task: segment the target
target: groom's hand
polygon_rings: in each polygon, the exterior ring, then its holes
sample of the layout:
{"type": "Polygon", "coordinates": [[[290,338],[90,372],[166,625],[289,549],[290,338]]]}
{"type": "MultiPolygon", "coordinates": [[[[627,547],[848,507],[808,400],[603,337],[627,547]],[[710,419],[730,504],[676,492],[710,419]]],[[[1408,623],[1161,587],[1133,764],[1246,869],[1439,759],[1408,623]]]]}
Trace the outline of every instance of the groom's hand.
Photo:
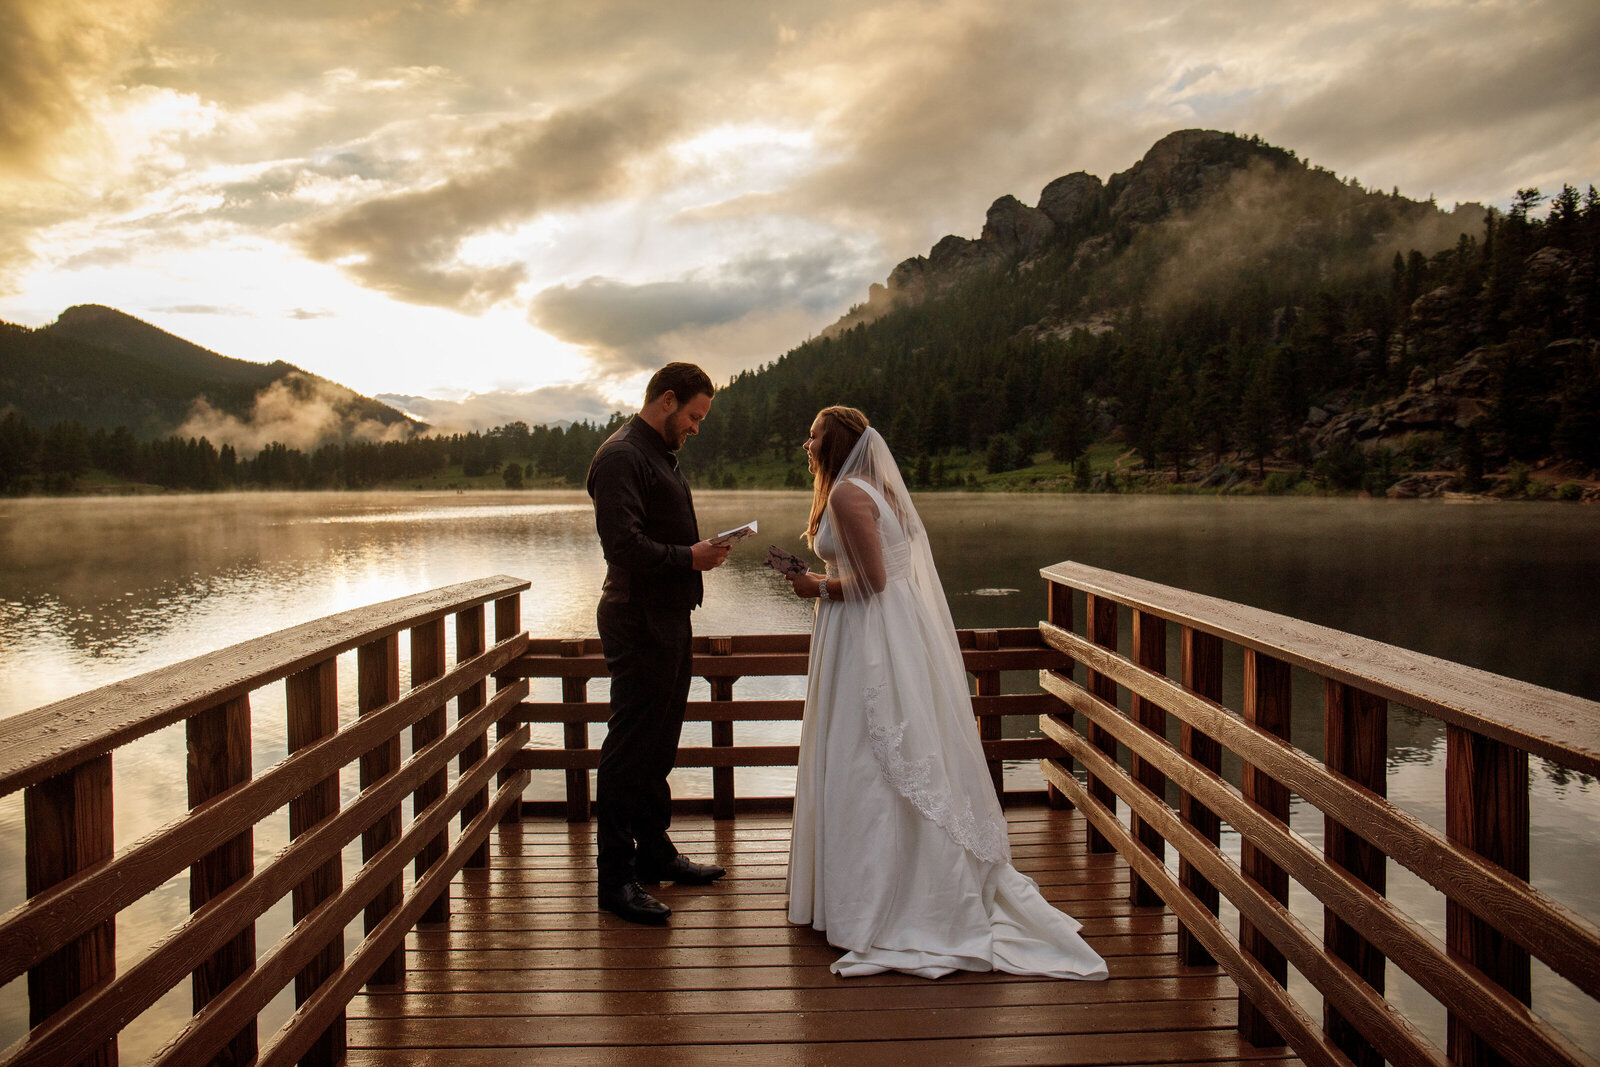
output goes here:
{"type": "Polygon", "coordinates": [[[700,571],[709,570],[721,565],[726,559],[731,549],[730,545],[717,543],[709,539],[695,544],[691,548],[693,569],[700,571]]]}

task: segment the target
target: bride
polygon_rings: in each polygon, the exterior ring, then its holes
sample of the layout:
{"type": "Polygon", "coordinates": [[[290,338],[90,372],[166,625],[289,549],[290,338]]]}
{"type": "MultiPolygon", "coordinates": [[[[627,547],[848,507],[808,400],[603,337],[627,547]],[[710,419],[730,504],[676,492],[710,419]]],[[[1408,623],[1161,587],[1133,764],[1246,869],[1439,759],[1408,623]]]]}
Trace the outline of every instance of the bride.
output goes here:
{"type": "Polygon", "coordinates": [[[859,410],[835,405],[818,413],[805,446],[816,483],[807,540],[828,566],[824,580],[811,573],[786,575],[798,597],[818,599],[809,667],[788,873],[789,920],[812,925],[846,953],[830,969],[846,977],[897,970],[932,979],[959,969],[1090,979],[1106,978],[1106,964],[1078,934],[1079,923],[1045,902],[1034,882],[1011,866],[1007,827],[983,758],[956,634],[921,523],[887,445],[859,410]]]}

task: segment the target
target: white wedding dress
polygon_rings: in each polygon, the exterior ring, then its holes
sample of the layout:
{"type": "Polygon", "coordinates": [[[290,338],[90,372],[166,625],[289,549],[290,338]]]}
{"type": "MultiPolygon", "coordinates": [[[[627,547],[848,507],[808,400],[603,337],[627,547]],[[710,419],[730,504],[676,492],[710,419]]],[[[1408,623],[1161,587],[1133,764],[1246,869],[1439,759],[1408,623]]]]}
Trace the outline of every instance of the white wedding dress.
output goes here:
{"type": "MultiPolygon", "coordinates": [[[[990,970],[1078,979],[1105,979],[1106,964],[1078,934],[1080,924],[1044,901],[1035,882],[1011,866],[1006,824],[984,762],[954,632],[941,590],[932,609],[914,571],[917,554],[877,485],[853,479],[873,500],[886,577],[883,591],[864,599],[818,602],[798,766],[788,877],[789,919],[825,932],[830,943],[847,951],[831,968],[844,977],[893,970],[934,978],[957,970],[990,970]]],[[[829,507],[813,545],[835,575],[842,563],[838,535],[829,520],[829,507]]],[[[910,510],[907,525],[921,525],[910,510]]]]}

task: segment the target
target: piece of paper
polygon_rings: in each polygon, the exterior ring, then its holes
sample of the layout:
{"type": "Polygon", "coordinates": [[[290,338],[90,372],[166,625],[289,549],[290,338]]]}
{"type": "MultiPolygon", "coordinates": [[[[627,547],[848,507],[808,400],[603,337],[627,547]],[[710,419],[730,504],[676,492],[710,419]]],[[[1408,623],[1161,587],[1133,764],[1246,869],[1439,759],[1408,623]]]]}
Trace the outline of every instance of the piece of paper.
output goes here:
{"type": "Polygon", "coordinates": [[[770,546],[763,562],[768,566],[783,574],[793,576],[809,572],[809,564],[802,559],[775,546],[770,546]]]}
{"type": "Polygon", "coordinates": [[[718,534],[709,540],[715,544],[731,546],[755,534],[758,530],[758,519],[745,525],[728,530],[718,534]]]}

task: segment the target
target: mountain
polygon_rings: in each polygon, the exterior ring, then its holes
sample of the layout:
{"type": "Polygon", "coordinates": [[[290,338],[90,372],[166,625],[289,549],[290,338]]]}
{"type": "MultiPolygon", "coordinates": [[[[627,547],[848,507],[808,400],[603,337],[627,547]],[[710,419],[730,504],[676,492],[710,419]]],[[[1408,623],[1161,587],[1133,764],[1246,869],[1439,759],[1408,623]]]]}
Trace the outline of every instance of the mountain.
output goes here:
{"type": "Polygon", "coordinates": [[[56,322],[42,328],[45,333],[136,358],[176,374],[203,380],[246,384],[259,389],[287,373],[298,369],[283,361],[263,364],[220,355],[118,310],[100,305],[77,305],[63,311],[56,322]]]}
{"type": "Polygon", "coordinates": [[[1542,221],[1533,212],[1546,199],[1529,189],[1506,214],[1469,203],[1452,209],[1364,187],[1255,138],[1188,129],[1164,137],[1127,170],[1106,179],[1075,171],[1046,184],[1033,207],[1008,194],[992,203],[978,237],[945,236],[925,254],[906,259],[836,324],[762,368],[740,375],[718,394],[718,417],[707,421],[688,464],[706,471],[796,443],[818,407],[841,402],[864,409],[907,463],[927,472],[954,449],[983,455],[990,473],[1023,466],[1043,455],[1071,464],[1096,444],[1098,463],[1115,454],[1118,474],[1181,481],[1275,470],[1341,488],[1382,489],[1412,473],[1547,464],[1586,478],[1600,465],[1599,197],[1565,186],[1542,221]]]}
{"type": "Polygon", "coordinates": [[[54,324],[35,329],[0,322],[0,412],[14,411],[41,428],[70,419],[90,430],[126,427],[146,440],[171,434],[210,435],[218,445],[231,435],[253,450],[266,426],[291,429],[300,445],[355,435],[405,435],[426,427],[398,410],[280,360],[265,364],[220,355],[110,307],[82,304],[65,310],[54,324]]]}

